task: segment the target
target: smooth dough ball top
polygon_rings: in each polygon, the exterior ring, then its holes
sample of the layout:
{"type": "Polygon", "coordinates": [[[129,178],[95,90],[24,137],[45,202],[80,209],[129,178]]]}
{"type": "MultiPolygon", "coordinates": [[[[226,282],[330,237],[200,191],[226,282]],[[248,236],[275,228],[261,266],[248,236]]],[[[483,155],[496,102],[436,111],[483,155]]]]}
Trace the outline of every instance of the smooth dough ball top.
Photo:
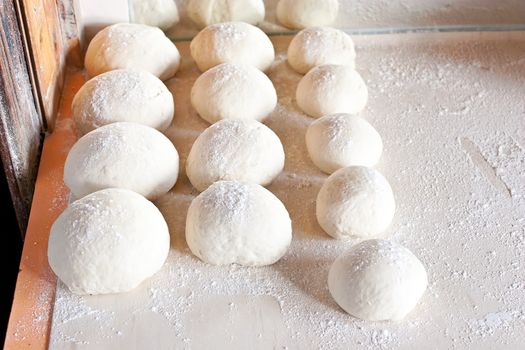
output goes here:
{"type": "Polygon", "coordinates": [[[187,8],[187,12],[190,18],[201,28],[205,27],[212,24],[235,21],[244,22],[255,25],[264,20],[265,14],[265,8],[263,0],[190,0],[187,8]]]}
{"type": "Polygon", "coordinates": [[[268,69],[274,61],[275,55],[273,44],[265,33],[260,29],[250,24],[241,22],[226,22],[208,26],[196,35],[190,45],[191,55],[195,61],[199,69],[203,72],[222,63],[234,63],[250,65],[255,67],[260,70],[264,71],[268,69]]]}
{"type": "Polygon", "coordinates": [[[85,59],[85,67],[89,76],[93,77],[111,70],[126,68],[148,71],[163,80],[170,78],[176,73],[180,64],[180,56],[179,52],[171,40],[158,28],[140,24],[119,23],[107,27],[97,33],[88,46],[85,59]]]}
{"type": "Polygon", "coordinates": [[[280,23],[287,27],[292,28],[299,29],[318,26],[326,26],[332,24],[337,17],[339,9],[339,4],[338,0],[280,0],[277,6],[277,17],[280,23]]]}
{"type": "Polygon", "coordinates": [[[374,169],[360,166],[351,166],[337,171],[327,178],[317,197],[316,206],[316,216],[321,227],[332,237],[340,239],[352,237],[357,238],[376,238],[387,229],[393,219],[395,211],[395,199],[390,185],[383,175],[374,169]]]}
{"type": "Polygon", "coordinates": [[[277,197],[260,185],[240,182],[226,181],[221,181],[212,185],[193,200],[189,208],[186,223],[186,240],[192,252],[203,261],[215,265],[238,264],[248,266],[260,266],[273,264],[285,254],[290,244],[292,236],[291,220],[285,207],[277,197]]]}
{"type": "Polygon", "coordinates": [[[327,64],[347,65],[353,68],[355,67],[355,60],[356,54],[353,41],[350,36],[341,30],[328,27],[316,27],[305,29],[299,32],[292,40],[289,46],[287,55],[289,63],[293,69],[299,73],[304,74],[314,67],[327,64]]]}
{"type": "Polygon", "coordinates": [[[222,180],[232,180],[254,183],[265,186],[272,182],[284,168],[285,156],[284,150],[279,138],[273,131],[264,125],[254,120],[223,120],[211,126],[202,133],[193,144],[186,163],[186,172],[194,187],[202,191],[215,182],[222,180]]]}
{"type": "Polygon", "coordinates": [[[171,28],[179,22],[179,13],[175,0],[132,0],[133,4],[132,8],[133,12],[133,22],[158,27],[163,30],[167,30],[171,28]]]}
{"type": "Polygon", "coordinates": [[[48,258],[50,266],[57,276],[76,294],[103,294],[125,292],[133,289],[160,269],[167,257],[170,245],[170,238],[167,224],[158,209],[150,202],[135,192],[122,189],[106,189],[94,193],[72,203],[58,218],[51,227],[48,248],[48,258]]]}
{"type": "Polygon", "coordinates": [[[361,319],[372,321],[401,320],[414,308],[424,293],[428,283],[427,274],[425,268],[416,256],[406,248],[396,243],[384,240],[368,240],[354,246],[336,260],[330,270],[328,280],[329,290],[335,301],[348,313],[361,319]]]}
{"type": "Polygon", "coordinates": [[[368,98],[368,91],[365,83],[359,73],[349,66],[337,65],[323,65],[311,69],[299,82],[296,92],[296,98],[298,106],[307,114],[316,118],[330,114],[343,113],[356,114],[363,110],[366,105],[368,98]]]}
{"type": "Polygon", "coordinates": [[[314,121],[307,130],[306,137],[306,144],[309,155],[315,165],[323,171],[330,174],[341,168],[354,165],[369,166],[375,165],[379,160],[382,154],[383,146],[382,140],[380,134],[364,119],[354,115],[346,114],[336,114],[322,117],[314,121]]]}
{"type": "Polygon", "coordinates": [[[257,68],[247,65],[225,63],[211,69],[202,74],[195,82],[191,92],[191,103],[201,117],[210,123],[225,119],[250,119],[262,121],[274,110],[277,104],[277,96],[276,91],[270,79],[257,68]]]}
{"type": "Polygon", "coordinates": [[[136,192],[150,199],[154,199],[168,192],[174,185],[178,177],[179,163],[178,153],[171,141],[160,132],[152,128],[134,123],[118,122],[101,127],[85,135],[77,141],[71,149],[66,160],[64,170],[64,181],[76,198],[80,198],[88,194],[102,189],[115,187],[128,189],[136,192]]]}
{"type": "Polygon", "coordinates": [[[101,74],[85,83],[75,96],[72,105],[72,116],[76,126],[77,134],[81,136],[101,126],[117,122],[134,122],[149,126],[162,131],[168,128],[172,121],[174,113],[174,105],[173,96],[164,84],[155,76],[147,72],[128,69],[120,69],[101,74]]]}

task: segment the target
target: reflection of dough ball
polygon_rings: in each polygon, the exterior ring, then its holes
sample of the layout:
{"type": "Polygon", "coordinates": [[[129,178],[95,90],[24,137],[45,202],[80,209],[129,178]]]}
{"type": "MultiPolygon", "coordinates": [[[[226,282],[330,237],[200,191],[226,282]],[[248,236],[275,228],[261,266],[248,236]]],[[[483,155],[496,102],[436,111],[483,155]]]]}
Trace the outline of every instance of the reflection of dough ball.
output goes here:
{"type": "Polygon", "coordinates": [[[339,5],[338,0],[325,0],[321,1],[317,0],[280,0],[277,6],[277,17],[280,23],[287,27],[299,29],[308,27],[321,26],[327,26],[333,23],[338,15],[339,5]]]}
{"type": "Polygon", "coordinates": [[[250,65],[255,67],[263,71],[267,70],[273,62],[275,55],[273,44],[265,33],[260,29],[247,23],[239,22],[227,22],[208,26],[196,35],[190,45],[191,55],[201,71],[205,71],[213,67],[222,63],[234,63],[250,65]]]}
{"type": "Polygon", "coordinates": [[[212,185],[193,200],[188,211],[186,223],[186,240],[192,252],[202,260],[208,263],[216,265],[238,264],[249,266],[259,266],[273,264],[285,254],[290,243],[292,230],[290,217],[282,202],[270,192],[263,187],[256,184],[228,181],[221,181],[212,185]]]}
{"type": "Polygon", "coordinates": [[[248,65],[228,64],[222,64],[203,73],[195,82],[191,92],[191,103],[202,118],[211,123],[226,119],[252,119],[260,121],[266,118],[274,109],[277,103],[277,96],[276,91],[270,79],[263,73],[257,69],[248,65]]]}
{"type": "Polygon", "coordinates": [[[393,219],[395,211],[395,199],[391,188],[388,182],[381,173],[373,169],[359,166],[351,166],[337,171],[330,176],[323,185],[318,195],[316,205],[316,216],[321,227],[332,237],[341,239],[350,237],[367,238],[373,238],[385,231],[393,219]]]}
{"type": "Polygon", "coordinates": [[[158,271],[162,266],[168,255],[170,244],[170,238],[167,224],[158,209],[150,202],[138,194],[128,190],[111,188],[96,192],[74,202],[60,215],[51,228],[48,247],[48,257],[51,268],[74,294],[104,294],[124,292],[131,290],[158,271]]]}
{"type": "Polygon", "coordinates": [[[354,114],[363,110],[366,105],[368,98],[368,91],[365,83],[357,71],[350,67],[341,65],[323,65],[311,69],[301,80],[298,85],[296,93],[296,99],[299,106],[306,114],[317,118],[327,114],[344,113],[354,114]]]}
{"type": "Polygon", "coordinates": [[[301,31],[294,37],[289,46],[288,51],[288,61],[292,68],[299,73],[304,74],[314,67],[327,64],[332,64],[347,65],[351,67],[355,67],[355,57],[356,55],[353,41],[349,35],[342,31],[337,29],[326,27],[317,27],[315,28],[308,28],[301,31]]]}
{"type": "Polygon", "coordinates": [[[85,65],[88,75],[92,77],[108,71],[123,68],[128,68],[147,71],[164,80],[172,77],[178,69],[180,62],[180,55],[176,47],[164,34],[159,28],[138,24],[119,23],[109,26],[100,31],[91,41],[86,52],[85,65]]]}
{"type": "Polygon", "coordinates": [[[163,131],[168,128],[173,118],[174,110],[173,96],[164,84],[157,78],[148,72],[125,69],[106,72],[90,80],[84,84],[75,96],[72,105],[72,114],[78,135],[81,136],[98,127],[112,123],[123,121],[140,123],[163,131]]]}
{"type": "Polygon", "coordinates": [[[169,139],[157,130],[140,124],[120,122],[101,127],[85,135],[77,141],[71,149],[65,162],[64,175],[64,181],[76,198],[82,197],[90,193],[106,188],[116,187],[128,189],[137,192],[150,199],[154,199],[170,190],[176,182],[178,174],[179,160],[177,151],[169,139]]]}
{"type": "Polygon", "coordinates": [[[179,14],[175,0],[133,0],[133,20],[134,22],[158,27],[163,30],[167,30],[169,29],[179,22],[179,14]]]}
{"type": "Polygon", "coordinates": [[[191,182],[198,190],[202,191],[215,182],[221,180],[231,180],[255,183],[262,185],[267,185],[283,170],[285,157],[282,144],[276,134],[266,126],[254,120],[223,120],[211,126],[200,135],[193,145],[188,157],[186,165],[186,172],[191,182]]]}
{"type": "Polygon", "coordinates": [[[357,116],[346,114],[336,114],[322,117],[313,122],[309,127],[306,134],[306,143],[309,155],[316,166],[326,173],[332,173],[341,168],[353,165],[372,166],[378,162],[381,156],[383,147],[381,136],[366,120],[357,116]]]}
{"type": "Polygon", "coordinates": [[[426,289],[428,282],[426,270],[417,257],[406,248],[396,243],[384,240],[368,240],[354,246],[336,260],[330,269],[328,281],[329,290],[334,299],[345,311],[354,316],[366,320],[374,321],[393,320],[401,320],[415,307],[426,289]]]}
{"type": "Polygon", "coordinates": [[[190,0],[187,10],[189,16],[201,29],[209,25],[218,23],[235,21],[244,22],[256,25],[264,19],[265,15],[265,7],[262,0],[190,0]]]}

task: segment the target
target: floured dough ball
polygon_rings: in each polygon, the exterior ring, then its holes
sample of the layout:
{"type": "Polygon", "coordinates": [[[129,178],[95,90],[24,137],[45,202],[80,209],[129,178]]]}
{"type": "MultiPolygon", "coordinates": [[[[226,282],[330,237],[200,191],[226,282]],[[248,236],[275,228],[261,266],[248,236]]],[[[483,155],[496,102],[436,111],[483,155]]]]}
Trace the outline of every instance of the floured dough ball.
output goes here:
{"type": "Polygon", "coordinates": [[[279,138],[273,131],[264,125],[254,120],[223,120],[211,126],[202,133],[193,144],[186,163],[186,172],[193,186],[201,192],[213,183],[220,180],[234,180],[267,185],[272,182],[284,168],[285,154],[279,138]]]}
{"type": "Polygon", "coordinates": [[[264,19],[265,15],[265,8],[263,0],[190,0],[187,10],[189,16],[201,29],[209,25],[218,23],[235,21],[244,22],[256,25],[264,19]]]}
{"type": "Polygon", "coordinates": [[[111,70],[126,68],[148,71],[163,80],[170,78],[176,73],[180,64],[180,55],[176,47],[159,28],[138,24],[119,23],[107,27],[97,33],[88,46],[85,59],[85,66],[89,76],[93,77],[111,70]]]}
{"type": "Polygon", "coordinates": [[[314,67],[327,64],[347,65],[353,68],[355,67],[355,59],[356,55],[353,41],[350,36],[340,30],[328,27],[316,27],[305,29],[301,31],[294,37],[289,46],[287,55],[289,63],[296,72],[304,74],[314,67]]]}
{"type": "Polygon", "coordinates": [[[207,27],[197,34],[190,44],[191,55],[195,61],[199,69],[203,72],[213,67],[222,63],[233,63],[251,65],[262,71],[267,70],[273,62],[275,55],[273,44],[265,33],[260,29],[247,23],[239,22],[227,22],[211,25],[207,27]]]}
{"type": "Polygon", "coordinates": [[[72,116],[76,126],[77,134],[81,136],[101,126],[121,121],[134,122],[149,126],[162,131],[168,128],[172,121],[174,113],[174,105],[173,96],[164,84],[156,77],[148,72],[126,69],[120,69],[101,74],[85,83],[75,96],[72,105],[72,116]]]}
{"type": "Polygon", "coordinates": [[[280,0],[277,6],[277,17],[280,23],[287,27],[291,28],[300,29],[308,27],[325,26],[332,24],[335,20],[338,14],[339,8],[339,4],[338,0],[280,0]]]}
{"type": "Polygon", "coordinates": [[[381,137],[377,131],[364,119],[354,115],[344,114],[336,114],[334,115],[328,115],[314,121],[309,127],[306,134],[306,143],[308,152],[315,165],[325,172],[330,174],[341,168],[347,167],[352,165],[371,166],[375,165],[379,160],[382,154],[383,146],[381,137]]]}
{"type": "Polygon", "coordinates": [[[354,246],[336,260],[330,270],[328,280],[329,290],[335,301],[348,313],[361,319],[372,321],[401,320],[414,308],[423,295],[428,283],[427,274],[425,268],[416,256],[406,248],[396,243],[384,240],[368,240],[354,246]]]}
{"type": "Polygon", "coordinates": [[[175,0],[133,0],[132,8],[133,22],[158,27],[163,30],[167,30],[176,25],[179,21],[179,12],[175,0]]]}
{"type": "Polygon", "coordinates": [[[101,127],[85,135],[77,141],[71,149],[66,160],[64,170],[64,181],[76,198],[80,198],[88,194],[102,189],[115,187],[128,189],[136,192],[150,199],[154,199],[168,192],[174,185],[178,177],[179,159],[178,153],[170,140],[157,130],[146,126],[134,123],[118,122],[101,127]]]}
{"type": "Polygon", "coordinates": [[[210,123],[225,119],[251,119],[261,121],[267,117],[275,108],[277,104],[277,96],[276,91],[270,79],[258,69],[251,66],[225,63],[210,69],[201,75],[195,82],[191,92],[191,103],[201,117],[210,123]]]}
{"type": "Polygon", "coordinates": [[[50,266],[57,276],[76,294],[104,294],[126,292],[133,289],[160,269],[167,258],[170,246],[170,238],[167,225],[160,211],[150,202],[138,194],[129,190],[112,188],[96,192],[72,203],[58,218],[51,227],[48,248],[48,258],[50,266]]]}
{"type": "Polygon", "coordinates": [[[342,239],[351,237],[358,238],[375,238],[386,230],[394,217],[395,209],[395,199],[390,185],[383,175],[374,169],[358,166],[351,166],[337,171],[330,176],[323,185],[317,197],[316,206],[316,214],[318,222],[325,232],[335,238],[342,239]]]}
{"type": "Polygon", "coordinates": [[[248,266],[260,266],[273,264],[285,254],[291,241],[292,233],[291,221],[288,213],[281,201],[261,185],[229,181],[221,181],[212,185],[193,200],[188,211],[186,225],[186,240],[192,252],[203,261],[215,265],[238,264],[248,266]]]}
{"type": "Polygon", "coordinates": [[[317,118],[325,115],[339,113],[346,113],[355,114],[363,110],[366,105],[368,98],[368,91],[365,83],[359,73],[349,66],[337,65],[323,65],[311,69],[299,82],[296,92],[296,98],[298,106],[307,114],[313,117],[317,118]]]}

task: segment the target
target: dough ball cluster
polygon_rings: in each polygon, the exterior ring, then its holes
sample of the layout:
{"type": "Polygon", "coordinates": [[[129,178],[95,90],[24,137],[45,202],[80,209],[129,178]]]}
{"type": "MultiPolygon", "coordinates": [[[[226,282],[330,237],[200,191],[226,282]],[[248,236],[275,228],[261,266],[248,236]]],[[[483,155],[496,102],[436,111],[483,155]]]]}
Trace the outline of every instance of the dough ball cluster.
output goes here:
{"type": "Polygon", "coordinates": [[[218,23],[235,21],[244,22],[255,25],[262,21],[265,16],[265,8],[263,0],[190,0],[187,7],[187,12],[190,18],[196,23],[198,27],[203,28],[209,25],[218,23]]]}
{"type": "Polygon", "coordinates": [[[101,126],[117,122],[133,122],[145,125],[163,131],[168,128],[172,121],[174,113],[174,105],[173,96],[164,84],[156,77],[149,72],[129,69],[120,69],[104,73],[93,78],[83,85],[74,98],[72,105],[72,115],[78,135],[81,136],[101,126]]]}

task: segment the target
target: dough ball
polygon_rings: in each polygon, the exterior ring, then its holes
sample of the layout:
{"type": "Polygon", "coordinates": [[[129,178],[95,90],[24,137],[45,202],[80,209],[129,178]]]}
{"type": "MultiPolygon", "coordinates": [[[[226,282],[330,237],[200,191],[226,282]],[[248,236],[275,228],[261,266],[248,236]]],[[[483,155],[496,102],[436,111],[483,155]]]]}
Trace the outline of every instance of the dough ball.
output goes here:
{"type": "Polygon", "coordinates": [[[112,188],[96,192],[74,202],[61,214],[51,227],[48,248],[48,258],[50,266],[57,276],[76,294],[104,294],[125,292],[133,289],[160,269],[167,258],[170,246],[170,238],[167,225],[159,210],[150,202],[138,194],[129,190],[112,188]]]}
{"type": "Polygon", "coordinates": [[[280,0],[277,6],[277,17],[280,23],[287,27],[291,28],[300,29],[308,27],[321,26],[326,26],[332,24],[335,20],[338,14],[339,8],[339,4],[338,0],[325,0],[321,1],[317,0],[280,0]]]}
{"type": "Polygon", "coordinates": [[[85,135],[77,141],[71,149],[66,160],[64,170],[64,181],[76,198],[80,198],[88,194],[102,189],[115,187],[128,189],[136,192],[150,199],[154,199],[163,194],[167,193],[174,185],[178,177],[179,159],[178,152],[168,138],[158,131],[149,127],[134,123],[118,122],[101,127],[85,135]]]}
{"type": "Polygon", "coordinates": [[[279,138],[273,131],[264,125],[254,120],[223,120],[211,126],[202,133],[193,144],[186,163],[186,173],[194,187],[202,191],[215,182],[222,180],[232,180],[254,183],[265,186],[272,182],[284,168],[285,154],[279,138]]]}
{"type": "Polygon", "coordinates": [[[348,313],[358,318],[371,321],[395,320],[401,320],[415,307],[426,289],[428,282],[425,268],[415,255],[406,248],[396,243],[384,240],[368,240],[354,246],[336,260],[330,270],[328,280],[329,290],[335,301],[348,313]]]}
{"type": "Polygon", "coordinates": [[[262,0],[190,0],[187,8],[187,12],[190,18],[201,28],[205,27],[212,24],[235,21],[244,22],[255,25],[264,20],[265,14],[265,7],[262,0]]]}
{"type": "Polygon", "coordinates": [[[383,148],[383,144],[380,134],[364,119],[354,115],[344,114],[336,114],[322,117],[313,122],[307,130],[306,137],[306,144],[309,155],[315,165],[323,171],[330,174],[341,168],[354,165],[369,166],[375,165],[379,160],[381,156],[383,148]]]}
{"type": "Polygon", "coordinates": [[[289,63],[293,69],[299,73],[304,74],[314,67],[327,64],[347,65],[353,68],[355,67],[355,59],[356,55],[353,41],[350,36],[341,30],[328,27],[316,27],[305,29],[299,32],[292,40],[289,46],[287,55],[289,63]]]}
{"type": "Polygon", "coordinates": [[[179,21],[179,12],[175,0],[133,0],[132,8],[133,12],[133,21],[137,23],[158,27],[163,30],[167,30],[176,25],[179,21]]]}
{"type": "Polygon", "coordinates": [[[349,66],[337,65],[323,65],[311,69],[299,82],[296,93],[296,98],[298,106],[307,114],[316,118],[329,114],[342,113],[346,113],[355,114],[363,110],[366,105],[368,98],[368,91],[365,83],[359,73],[349,66]]]}
{"type": "Polygon", "coordinates": [[[126,69],[120,69],[101,74],[85,83],[75,96],[72,105],[72,115],[76,126],[77,134],[81,136],[101,126],[116,122],[124,121],[138,123],[152,127],[162,131],[168,128],[172,121],[174,113],[174,105],[173,96],[164,84],[156,77],[148,72],[126,69]]]}
{"type": "Polygon", "coordinates": [[[180,55],[176,47],[164,34],[159,28],[138,24],[119,23],[107,27],[100,31],[91,41],[86,52],[85,65],[88,75],[93,77],[108,71],[123,68],[128,68],[148,71],[163,80],[170,78],[176,73],[180,64],[180,55]]]}
{"type": "Polygon", "coordinates": [[[273,62],[275,55],[273,44],[265,33],[260,29],[250,24],[241,22],[227,22],[208,26],[196,35],[190,45],[191,55],[195,61],[199,69],[203,72],[222,63],[234,63],[250,65],[255,67],[260,70],[264,71],[268,69],[273,62]]]}
{"type": "Polygon", "coordinates": [[[291,221],[288,213],[281,201],[261,185],[230,181],[221,181],[212,185],[193,200],[189,208],[186,223],[186,240],[192,252],[203,261],[215,265],[239,264],[247,266],[260,266],[273,264],[285,254],[291,241],[292,233],[291,221]]]}
{"type": "Polygon", "coordinates": [[[395,199],[391,188],[388,182],[381,173],[373,169],[360,166],[351,166],[337,171],[330,176],[323,185],[317,197],[316,206],[316,216],[321,227],[332,237],[342,239],[351,237],[358,238],[374,238],[384,232],[390,224],[394,216],[395,210],[395,199]]]}
{"type": "Polygon", "coordinates": [[[258,69],[247,65],[225,63],[211,69],[202,74],[195,82],[191,92],[191,103],[202,118],[210,123],[225,119],[251,119],[262,121],[274,110],[277,104],[277,96],[276,91],[270,79],[258,69]]]}

